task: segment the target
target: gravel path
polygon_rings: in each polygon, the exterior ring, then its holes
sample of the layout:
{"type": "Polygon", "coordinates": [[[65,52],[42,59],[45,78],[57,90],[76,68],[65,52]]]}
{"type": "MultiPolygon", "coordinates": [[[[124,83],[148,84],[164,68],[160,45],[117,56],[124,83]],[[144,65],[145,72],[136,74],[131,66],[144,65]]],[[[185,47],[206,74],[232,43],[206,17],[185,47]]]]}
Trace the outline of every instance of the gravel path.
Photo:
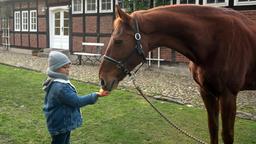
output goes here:
{"type": "MultiPolygon", "coordinates": [[[[197,85],[193,80],[190,74],[186,65],[180,65],[176,66],[164,66],[159,69],[145,66],[137,73],[136,78],[137,83],[147,95],[155,97],[155,98],[169,101],[173,101],[177,103],[184,104],[191,106],[203,107],[203,104],[199,94],[197,85]]],[[[27,68],[39,71],[45,73],[47,66],[47,58],[28,55],[4,51],[0,50],[0,63],[21,67],[27,68]]],[[[237,115],[244,118],[256,120],[256,91],[245,91],[239,93],[237,101],[238,111],[237,115]]],[[[98,84],[98,65],[95,66],[88,64],[84,65],[73,65],[71,68],[71,77],[75,79],[87,82],[94,83],[98,84]]],[[[119,84],[120,86],[127,89],[134,89],[134,88],[129,78],[127,78],[119,84]]],[[[71,58],[73,61],[74,59],[72,56],[71,58]]]]}

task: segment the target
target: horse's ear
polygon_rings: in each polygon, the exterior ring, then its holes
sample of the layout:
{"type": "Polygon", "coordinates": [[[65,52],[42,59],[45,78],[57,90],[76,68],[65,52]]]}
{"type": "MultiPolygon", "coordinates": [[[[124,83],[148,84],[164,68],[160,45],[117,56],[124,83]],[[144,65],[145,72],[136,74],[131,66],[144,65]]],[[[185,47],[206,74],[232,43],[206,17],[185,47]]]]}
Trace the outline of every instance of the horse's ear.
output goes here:
{"type": "Polygon", "coordinates": [[[131,18],[128,14],[123,11],[122,10],[119,5],[116,5],[116,17],[120,17],[124,22],[129,23],[131,19],[131,18]]]}

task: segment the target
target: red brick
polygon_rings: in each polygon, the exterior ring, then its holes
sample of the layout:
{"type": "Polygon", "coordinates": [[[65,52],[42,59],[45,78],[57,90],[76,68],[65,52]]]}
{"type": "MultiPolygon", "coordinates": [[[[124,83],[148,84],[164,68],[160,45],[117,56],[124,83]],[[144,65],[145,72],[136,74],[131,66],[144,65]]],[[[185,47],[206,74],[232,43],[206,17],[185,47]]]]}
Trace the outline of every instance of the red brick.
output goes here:
{"type": "Polygon", "coordinates": [[[113,28],[112,29],[113,25],[113,16],[101,16],[100,19],[100,29],[101,33],[111,33],[113,28]]]}
{"type": "Polygon", "coordinates": [[[28,47],[29,45],[29,38],[27,32],[26,34],[22,33],[22,40],[21,38],[22,42],[22,46],[24,47],[28,47]]]}
{"type": "Polygon", "coordinates": [[[30,34],[30,44],[31,48],[37,48],[37,35],[35,34],[30,34]]]}
{"type": "Polygon", "coordinates": [[[96,30],[97,26],[96,28],[97,24],[96,26],[97,22],[97,17],[95,16],[86,16],[86,24],[85,25],[86,33],[96,33],[97,32],[97,28],[96,30]]]}
{"type": "Polygon", "coordinates": [[[21,8],[26,9],[28,8],[28,3],[26,2],[21,2],[21,8]]]}
{"type": "Polygon", "coordinates": [[[45,15],[46,13],[46,9],[44,9],[46,6],[45,1],[41,0],[38,0],[38,12],[37,10],[38,14],[36,15],[45,15]]]}
{"type": "Polygon", "coordinates": [[[46,18],[42,17],[41,17],[39,18],[38,19],[38,31],[41,32],[46,32],[46,18]]]}
{"type": "Polygon", "coordinates": [[[18,3],[15,3],[14,8],[16,9],[20,9],[20,2],[16,2],[18,3]]]}
{"type": "Polygon", "coordinates": [[[29,7],[31,8],[35,8],[36,10],[36,3],[34,2],[29,2],[29,7]]]}
{"type": "Polygon", "coordinates": [[[78,51],[82,51],[82,46],[83,38],[81,37],[73,36],[73,50],[74,52],[78,51]]]}
{"type": "Polygon", "coordinates": [[[11,17],[9,20],[9,27],[12,32],[13,29],[13,19],[11,17]]]}
{"type": "MultiPolygon", "coordinates": [[[[93,53],[97,53],[97,50],[95,46],[83,46],[83,50],[86,52],[93,53]]],[[[95,37],[86,37],[85,40],[85,42],[90,42],[97,43],[97,38],[95,37]]]]}
{"type": "Polygon", "coordinates": [[[46,35],[41,34],[40,36],[39,34],[39,48],[46,48],[46,35]]]}
{"type": "Polygon", "coordinates": [[[20,35],[22,34],[16,33],[15,36],[15,44],[13,45],[17,46],[21,46],[21,38],[20,40],[21,36],[20,35]]]}
{"type": "Polygon", "coordinates": [[[82,17],[73,17],[72,20],[73,26],[72,24],[73,30],[73,32],[76,32],[83,33],[83,23],[82,19],[83,21],[82,17]]]}

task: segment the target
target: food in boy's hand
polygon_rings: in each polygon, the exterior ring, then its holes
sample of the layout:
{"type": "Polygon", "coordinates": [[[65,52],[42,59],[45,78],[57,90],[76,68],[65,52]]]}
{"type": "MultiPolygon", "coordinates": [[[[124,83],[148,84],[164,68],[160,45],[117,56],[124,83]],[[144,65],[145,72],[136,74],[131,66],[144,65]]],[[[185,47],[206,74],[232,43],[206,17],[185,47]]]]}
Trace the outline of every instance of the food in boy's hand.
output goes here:
{"type": "Polygon", "coordinates": [[[99,96],[106,96],[110,93],[109,92],[101,88],[98,93],[99,96]]]}

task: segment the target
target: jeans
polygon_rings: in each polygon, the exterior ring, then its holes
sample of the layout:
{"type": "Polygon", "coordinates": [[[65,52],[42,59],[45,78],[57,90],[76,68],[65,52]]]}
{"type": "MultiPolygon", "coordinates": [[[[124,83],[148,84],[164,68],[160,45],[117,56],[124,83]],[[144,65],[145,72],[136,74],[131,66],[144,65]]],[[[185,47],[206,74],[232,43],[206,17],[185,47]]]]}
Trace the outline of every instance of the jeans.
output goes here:
{"type": "Polygon", "coordinates": [[[70,133],[72,132],[68,131],[70,132],[63,133],[56,135],[52,135],[51,138],[52,136],[52,140],[51,144],[70,144],[70,133]]]}

